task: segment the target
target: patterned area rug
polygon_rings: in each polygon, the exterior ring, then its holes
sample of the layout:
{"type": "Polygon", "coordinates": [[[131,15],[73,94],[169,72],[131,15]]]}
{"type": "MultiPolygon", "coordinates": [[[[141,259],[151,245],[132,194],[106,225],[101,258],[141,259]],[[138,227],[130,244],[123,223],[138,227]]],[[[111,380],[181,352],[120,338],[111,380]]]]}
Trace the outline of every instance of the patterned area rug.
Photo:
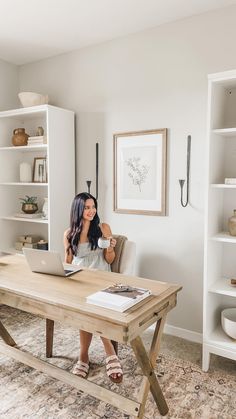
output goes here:
{"type": "MultiPolygon", "coordinates": [[[[117,409],[67,385],[53,379],[31,368],[4,356],[0,352],[0,419],[19,419],[23,418],[42,419],[54,419],[58,418],[69,419],[79,418],[88,419],[110,418],[115,419],[127,418],[131,417],[118,411],[117,409]]],[[[198,365],[163,354],[157,359],[156,372],[169,407],[169,412],[166,418],[172,418],[187,419],[192,418],[221,419],[236,419],[236,377],[229,375],[215,372],[203,373],[198,365]]],[[[112,384],[105,374],[103,346],[99,338],[93,338],[90,353],[91,368],[89,376],[90,380],[132,398],[136,396],[141,382],[141,372],[129,347],[119,345],[119,352],[125,375],[122,385],[112,384]]],[[[0,319],[21,347],[45,360],[45,321],[32,315],[0,305],[0,319]]],[[[54,351],[54,356],[49,362],[70,371],[78,355],[78,332],[57,322],[55,326],[54,351]]],[[[145,418],[157,419],[161,417],[150,394],[146,405],[145,418]]]]}

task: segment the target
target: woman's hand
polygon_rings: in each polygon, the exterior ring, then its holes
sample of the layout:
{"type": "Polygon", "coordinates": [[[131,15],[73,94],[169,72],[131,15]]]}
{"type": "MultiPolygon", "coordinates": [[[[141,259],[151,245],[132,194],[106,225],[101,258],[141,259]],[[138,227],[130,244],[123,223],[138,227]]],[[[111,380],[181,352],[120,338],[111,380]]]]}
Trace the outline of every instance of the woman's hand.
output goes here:
{"type": "Polygon", "coordinates": [[[110,240],[110,247],[114,248],[116,245],[116,241],[117,243],[116,239],[115,239],[111,237],[110,240]]]}
{"type": "Polygon", "coordinates": [[[110,244],[108,248],[104,249],[104,257],[107,263],[111,265],[115,258],[115,251],[116,241],[112,236],[112,232],[109,225],[104,223],[101,225],[101,229],[103,237],[110,239],[110,244]]]}
{"type": "Polygon", "coordinates": [[[116,241],[117,242],[112,236],[106,238],[109,239],[110,239],[110,244],[108,248],[106,249],[107,253],[109,253],[113,252],[116,245],[116,241]]]}
{"type": "Polygon", "coordinates": [[[114,249],[116,245],[116,240],[111,236],[107,238],[110,239],[110,246],[104,250],[104,255],[105,259],[109,265],[110,264],[114,261],[115,256],[115,252],[114,249]]]}

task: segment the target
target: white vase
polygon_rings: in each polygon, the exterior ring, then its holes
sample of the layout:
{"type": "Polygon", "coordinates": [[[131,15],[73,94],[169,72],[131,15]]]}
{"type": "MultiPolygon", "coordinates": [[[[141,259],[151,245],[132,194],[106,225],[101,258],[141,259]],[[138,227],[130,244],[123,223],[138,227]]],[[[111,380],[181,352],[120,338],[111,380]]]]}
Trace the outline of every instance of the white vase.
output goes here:
{"type": "Polygon", "coordinates": [[[20,182],[32,182],[32,169],[31,164],[26,162],[22,162],[20,165],[20,182]]]}
{"type": "Polygon", "coordinates": [[[41,216],[45,219],[48,219],[48,198],[44,198],[44,203],[42,209],[43,216],[41,216]]]}

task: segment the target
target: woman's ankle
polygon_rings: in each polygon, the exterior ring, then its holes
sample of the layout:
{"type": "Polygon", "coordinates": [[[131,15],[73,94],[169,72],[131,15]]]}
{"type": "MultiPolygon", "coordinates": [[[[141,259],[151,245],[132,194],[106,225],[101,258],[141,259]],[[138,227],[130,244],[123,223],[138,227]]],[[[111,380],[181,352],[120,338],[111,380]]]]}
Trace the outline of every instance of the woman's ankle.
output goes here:
{"type": "Polygon", "coordinates": [[[80,353],[79,360],[83,362],[88,364],[89,362],[89,358],[88,353],[86,354],[87,353],[83,354],[85,353],[80,353]]]}

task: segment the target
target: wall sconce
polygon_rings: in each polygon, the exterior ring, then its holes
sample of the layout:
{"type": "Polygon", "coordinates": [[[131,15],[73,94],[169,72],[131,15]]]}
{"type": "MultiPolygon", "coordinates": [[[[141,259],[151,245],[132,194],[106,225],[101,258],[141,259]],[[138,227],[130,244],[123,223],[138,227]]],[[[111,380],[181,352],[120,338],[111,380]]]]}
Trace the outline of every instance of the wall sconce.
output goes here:
{"type": "Polygon", "coordinates": [[[190,166],[191,148],[191,135],[188,135],[187,140],[187,188],[186,197],[186,201],[187,202],[183,203],[183,189],[185,181],[184,179],[179,179],[179,182],[181,190],[181,204],[184,208],[185,207],[188,205],[189,199],[189,184],[190,170],[190,166]]]}
{"type": "MultiPolygon", "coordinates": [[[[96,181],[95,179],[96,185],[96,201],[98,198],[98,177],[99,161],[99,143],[96,143],[96,181]]],[[[93,182],[90,180],[88,180],[86,181],[88,189],[88,193],[90,193],[91,183],[93,182]]]]}
{"type": "Polygon", "coordinates": [[[90,194],[90,190],[91,184],[92,182],[89,180],[86,181],[88,189],[88,193],[90,194]]]}

